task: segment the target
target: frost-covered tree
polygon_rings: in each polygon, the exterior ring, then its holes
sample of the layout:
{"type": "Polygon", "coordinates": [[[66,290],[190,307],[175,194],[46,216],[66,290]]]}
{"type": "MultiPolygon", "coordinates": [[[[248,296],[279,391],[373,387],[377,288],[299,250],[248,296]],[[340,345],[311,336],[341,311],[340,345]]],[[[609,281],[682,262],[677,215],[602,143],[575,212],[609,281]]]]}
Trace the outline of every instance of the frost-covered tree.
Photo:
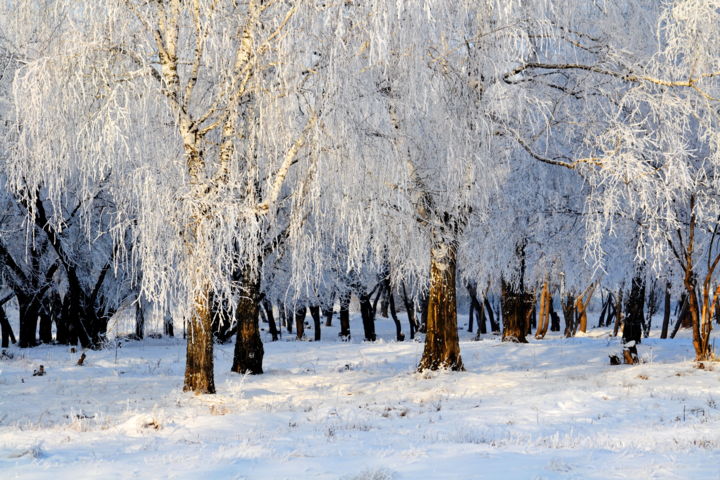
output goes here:
{"type": "Polygon", "coordinates": [[[316,11],[312,3],[204,1],[109,1],[99,2],[52,2],[61,24],[44,50],[29,59],[16,77],[15,91],[20,139],[9,170],[12,188],[33,205],[38,187],[46,188],[53,208],[48,214],[48,223],[59,229],[62,219],[59,207],[63,193],[69,190],[84,198],[95,179],[107,177],[106,191],[118,208],[109,230],[120,248],[128,236],[134,248],[126,254],[142,271],[142,294],[156,302],[173,305],[189,319],[185,390],[214,392],[209,292],[225,298],[239,297],[237,346],[233,370],[261,372],[262,350],[257,323],[258,272],[264,255],[279,241],[290,242],[304,217],[302,211],[314,170],[309,138],[316,134],[318,101],[313,89],[301,90],[318,78],[311,73],[316,61],[311,45],[316,11]]]}

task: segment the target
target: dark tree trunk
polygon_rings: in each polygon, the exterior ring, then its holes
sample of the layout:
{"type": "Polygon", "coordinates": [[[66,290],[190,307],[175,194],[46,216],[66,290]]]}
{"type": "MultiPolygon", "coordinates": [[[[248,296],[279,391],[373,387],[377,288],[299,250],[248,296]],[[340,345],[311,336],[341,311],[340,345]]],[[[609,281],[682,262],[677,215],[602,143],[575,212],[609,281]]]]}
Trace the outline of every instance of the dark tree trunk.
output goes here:
{"type": "Polygon", "coordinates": [[[534,300],[530,306],[530,315],[528,323],[527,335],[531,335],[532,333],[532,329],[537,327],[537,313],[536,306],[534,300]]]}
{"type": "Polygon", "coordinates": [[[212,322],[209,303],[209,291],[196,297],[188,324],[187,335],[187,346],[186,365],[183,390],[193,392],[197,394],[215,394],[214,372],[212,322]]]}
{"type": "Polygon", "coordinates": [[[288,311],[284,303],[279,301],[278,305],[279,315],[281,324],[281,328],[284,327],[286,328],[288,333],[293,333],[293,326],[292,328],[293,319],[290,319],[288,311]]]}
{"type": "Polygon", "coordinates": [[[320,306],[314,305],[309,307],[310,314],[313,320],[314,330],[314,341],[321,341],[321,319],[320,306]]]}
{"type": "Polygon", "coordinates": [[[458,370],[464,370],[460,349],[457,326],[456,283],[456,251],[454,245],[443,244],[432,247],[431,254],[430,287],[428,292],[426,334],[424,351],[418,367],[418,371],[443,369],[458,370]]]}
{"type": "Polygon", "coordinates": [[[361,316],[363,323],[364,335],[365,341],[376,341],[375,322],[374,320],[375,314],[371,300],[372,292],[369,294],[362,294],[359,296],[359,300],[361,312],[361,316]]]}
{"type": "Polygon", "coordinates": [[[486,296],[483,301],[488,317],[492,333],[500,334],[500,327],[499,322],[496,321],[495,314],[491,304],[490,304],[489,300],[486,296]]]}
{"type": "MultiPolygon", "coordinates": [[[[605,327],[605,320],[608,315],[610,309],[610,305],[612,297],[609,293],[608,296],[603,300],[603,304],[600,316],[599,315],[598,327],[605,327]]],[[[602,291],[601,294],[602,296],[602,291]]]]}
{"type": "Polygon", "coordinates": [[[556,310],[555,312],[552,295],[549,298],[549,304],[550,326],[550,331],[555,332],[559,332],[561,327],[560,326],[560,318],[556,310]]]}
{"type": "Polygon", "coordinates": [[[389,293],[388,298],[390,314],[395,324],[396,330],[396,341],[404,341],[405,336],[402,332],[401,324],[398,317],[395,305],[395,302],[393,292],[388,288],[389,293]]]}
{"type": "Polygon", "coordinates": [[[56,342],[65,345],[69,344],[68,329],[68,319],[63,314],[65,311],[63,307],[64,305],[62,300],[56,291],[52,296],[52,313],[56,327],[56,342]]]}
{"type": "Polygon", "coordinates": [[[174,328],[172,316],[168,313],[166,313],[164,317],[164,333],[165,335],[170,337],[174,337],[174,328]]]}
{"type": "Polygon", "coordinates": [[[421,316],[421,322],[417,331],[421,333],[426,333],[426,329],[428,320],[429,296],[429,292],[424,292],[420,298],[421,316]]]}
{"type": "Polygon", "coordinates": [[[479,302],[476,305],[476,311],[477,327],[478,325],[476,337],[477,339],[481,335],[487,334],[486,320],[485,309],[483,303],[479,302]]]}
{"type": "Polygon", "coordinates": [[[667,339],[669,325],[671,306],[671,298],[670,293],[671,285],[668,281],[666,284],[664,296],[664,302],[663,321],[661,333],[660,339],[667,339]]]}
{"type": "Polygon", "coordinates": [[[141,301],[138,297],[135,304],[135,336],[139,339],[143,339],[145,332],[145,314],[143,306],[141,301]]]}
{"type": "Polygon", "coordinates": [[[303,306],[297,307],[295,311],[296,336],[298,340],[304,339],[304,324],[306,316],[306,308],[303,304],[303,306]]]}
{"type": "Polygon", "coordinates": [[[322,314],[325,318],[325,326],[328,327],[332,326],[333,313],[334,304],[336,295],[334,290],[329,299],[322,303],[322,314]]]}
{"type": "Polygon", "coordinates": [[[341,294],[339,300],[339,312],[340,330],[339,335],[341,339],[345,340],[349,340],[351,335],[350,329],[349,310],[351,295],[349,292],[344,292],[346,293],[341,294]]]}
{"type": "Polygon", "coordinates": [[[642,333],[642,325],[644,318],[645,288],[644,278],[640,275],[636,275],[632,280],[630,293],[626,302],[626,314],[624,319],[623,334],[624,354],[626,363],[633,364],[638,363],[637,344],[641,343],[642,333]]]}
{"type": "Polygon", "coordinates": [[[576,329],[576,313],[574,301],[574,297],[572,294],[568,294],[565,299],[566,300],[561,300],[561,305],[564,319],[565,323],[565,327],[564,336],[568,338],[573,336],[576,329]]]}
{"type": "Polygon", "coordinates": [[[52,323],[53,321],[51,313],[47,311],[47,305],[40,310],[39,316],[39,337],[41,343],[49,344],[53,342],[52,335],[52,323]]]}
{"type": "Polygon", "coordinates": [[[523,291],[522,286],[516,287],[502,280],[501,283],[501,298],[503,329],[502,341],[509,342],[527,343],[526,335],[528,328],[528,323],[534,301],[533,295],[523,291]]]}
{"type": "MultiPolygon", "coordinates": [[[[477,298],[477,292],[475,284],[467,284],[466,286],[471,302],[471,309],[470,316],[475,315],[477,320],[477,336],[487,333],[485,322],[485,316],[483,303],[477,298]]],[[[470,318],[470,325],[472,325],[472,318],[470,318]]],[[[469,328],[469,333],[473,330],[469,328]]]]}
{"type": "Polygon", "coordinates": [[[36,333],[37,331],[39,312],[39,302],[28,296],[19,293],[16,297],[18,302],[19,312],[19,339],[18,346],[22,348],[34,347],[38,345],[36,333]]]}
{"type": "Polygon", "coordinates": [[[384,318],[388,318],[389,314],[389,296],[391,293],[389,289],[389,282],[386,277],[385,280],[388,284],[379,294],[381,298],[380,305],[380,315],[384,318]]]}
{"type": "Polygon", "coordinates": [[[682,324],[684,320],[689,314],[689,307],[687,299],[689,298],[685,295],[681,295],[678,317],[672,332],[669,338],[674,339],[682,324]]]}
{"type": "Polygon", "coordinates": [[[415,317],[415,308],[413,299],[409,298],[405,286],[403,282],[401,285],[403,303],[405,307],[409,325],[410,333],[410,338],[413,339],[415,338],[415,334],[417,327],[417,321],[415,317]]]}
{"type": "Polygon", "coordinates": [[[212,321],[212,330],[214,340],[218,343],[227,343],[237,331],[237,324],[233,325],[232,318],[232,310],[226,299],[219,299],[212,291],[210,294],[210,309],[212,321]]]}
{"type": "Polygon", "coordinates": [[[264,354],[264,348],[260,334],[259,321],[259,315],[261,298],[259,278],[246,268],[242,275],[238,305],[235,312],[237,328],[236,340],[231,371],[243,374],[263,374],[262,366],[264,354]]]}
{"type": "Polygon", "coordinates": [[[262,301],[262,306],[269,324],[269,330],[271,334],[272,341],[277,341],[279,338],[279,331],[276,324],[274,316],[272,304],[265,296],[262,301]]]}
{"type": "Polygon", "coordinates": [[[472,301],[469,303],[468,320],[468,326],[467,331],[470,333],[474,332],[473,331],[473,322],[475,313],[474,304],[472,301]]]}
{"type": "Polygon", "coordinates": [[[0,305],[0,328],[2,331],[2,341],[1,348],[8,348],[10,340],[15,345],[17,341],[13,332],[2,305],[0,305]]]}
{"type": "Polygon", "coordinates": [[[647,310],[645,314],[643,324],[642,323],[643,337],[648,338],[651,331],[652,325],[652,321],[653,317],[658,310],[658,301],[657,294],[656,281],[653,281],[651,288],[647,296],[647,310]]]}

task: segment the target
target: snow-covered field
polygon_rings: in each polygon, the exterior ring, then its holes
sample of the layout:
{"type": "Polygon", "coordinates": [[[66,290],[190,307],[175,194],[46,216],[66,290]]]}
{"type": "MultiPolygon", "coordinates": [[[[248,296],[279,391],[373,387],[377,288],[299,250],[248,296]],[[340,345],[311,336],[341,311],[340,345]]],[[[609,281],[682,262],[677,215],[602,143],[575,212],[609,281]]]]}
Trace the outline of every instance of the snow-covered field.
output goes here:
{"type": "Polygon", "coordinates": [[[184,345],[182,339],[155,339],[124,343],[120,348],[87,352],[86,366],[76,366],[79,354],[57,345],[28,349],[10,348],[13,359],[0,359],[0,475],[4,478],[136,478],[343,479],[588,478],[607,479],[720,478],[720,363],[697,368],[686,331],[676,340],[647,339],[640,347],[643,365],[610,367],[607,354],[620,352],[619,339],[611,338],[607,329],[594,329],[584,338],[562,339],[556,334],[526,345],[504,344],[490,336],[476,342],[463,332],[462,352],[467,372],[415,373],[423,344],[391,341],[392,321],[378,319],[382,341],[361,344],[360,319],[353,318],[353,343],[339,343],[336,328],[323,328],[323,342],[299,342],[289,339],[265,344],[265,375],[245,376],[230,373],[232,345],[216,348],[216,396],[197,396],[183,393],[184,345]],[[31,376],[41,363],[48,373],[44,376],[31,376]]]}

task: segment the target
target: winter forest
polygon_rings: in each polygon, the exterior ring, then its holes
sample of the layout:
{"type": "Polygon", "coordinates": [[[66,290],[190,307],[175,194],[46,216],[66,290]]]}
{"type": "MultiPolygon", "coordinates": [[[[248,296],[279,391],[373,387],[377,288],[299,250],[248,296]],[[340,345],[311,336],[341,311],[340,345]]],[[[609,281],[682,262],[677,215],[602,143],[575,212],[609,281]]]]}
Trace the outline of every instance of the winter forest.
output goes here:
{"type": "Polygon", "coordinates": [[[341,478],[347,480],[435,478],[716,478],[720,461],[720,374],[712,330],[720,318],[720,0],[1,0],[0,19],[0,469],[12,477],[173,478],[341,478]]]}

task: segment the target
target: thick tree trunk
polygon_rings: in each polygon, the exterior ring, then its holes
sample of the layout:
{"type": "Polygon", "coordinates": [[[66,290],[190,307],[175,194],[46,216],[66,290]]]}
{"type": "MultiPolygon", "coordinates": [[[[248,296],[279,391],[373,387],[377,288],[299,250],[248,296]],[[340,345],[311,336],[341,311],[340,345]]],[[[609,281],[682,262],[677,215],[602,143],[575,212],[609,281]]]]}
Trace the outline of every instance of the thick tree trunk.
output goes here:
{"type": "Polygon", "coordinates": [[[641,343],[642,333],[642,324],[644,317],[645,287],[644,278],[640,275],[636,275],[632,280],[631,289],[626,302],[626,315],[624,319],[623,332],[623,339],[625,363],[633,364],[638,363],[637,344],[641,343]]]}
{"type": "Polygon", "coordinates": [[[16,295],[19,309],[19,339],[18,346],[22,348],[34,347],[38,345],[36,334],[37,328],[39,309],[37,303],[33,301],[32,297],[27,297],[24,295],[16,295]]]}
{"type": "Polygon", "coordinates": [[[457,325],[456,286],[456,254],[455,245],[441,244],[434,247],[431,252],[430,288],[428,294],[426,337],[423,355],[418,366],[419,371],[445,368],[453,370],[465,370],[461,359],[457,325]]]}
{"type": "Polygon", "coordinates": [[[262,366],[264,354],[264,348],[260,334],[259,319],[261,296],[259,278],[247,269],[243,273],[238,304],[235,313],[237,328],[236,340],[231,371],[238,373],[263,374],[262,366]]]}
{"type": "Polygon", "coordinates": [[[350,329],[349,310],[351,295],[348,291],[340,295],[339,302],[339,314],[340,328],[339,337],[343,340],[349,340],[351,335],[350,329]]]}
{"type": "Polygon", "coordinates": [[[197,394],[210,394],[215,393],[214,374],[212,323],[209,304],[209,291],[197,296],[188,322],[186,366],[183,391],[193,391],[197,394]]]}
{"type": "Polygon", "coordinates": [[[237,329],[233,360],[231,371],[238,373],[263,374],[262,364],[264,355],[264,349],[260,335],[259,320],[260,311],[259,288],[259,283],[245,276],[235,314],[237,329]]]}
{"type": "Polygon", "coordinates": [[[502,280],[501,283],[501,299],[503,326],[502,342],[510,342],[527,343],[526,335],[528,322],[534,302],[534,296],[526,292],[522,291],[522,287],[517,288],[502,280]]]}

